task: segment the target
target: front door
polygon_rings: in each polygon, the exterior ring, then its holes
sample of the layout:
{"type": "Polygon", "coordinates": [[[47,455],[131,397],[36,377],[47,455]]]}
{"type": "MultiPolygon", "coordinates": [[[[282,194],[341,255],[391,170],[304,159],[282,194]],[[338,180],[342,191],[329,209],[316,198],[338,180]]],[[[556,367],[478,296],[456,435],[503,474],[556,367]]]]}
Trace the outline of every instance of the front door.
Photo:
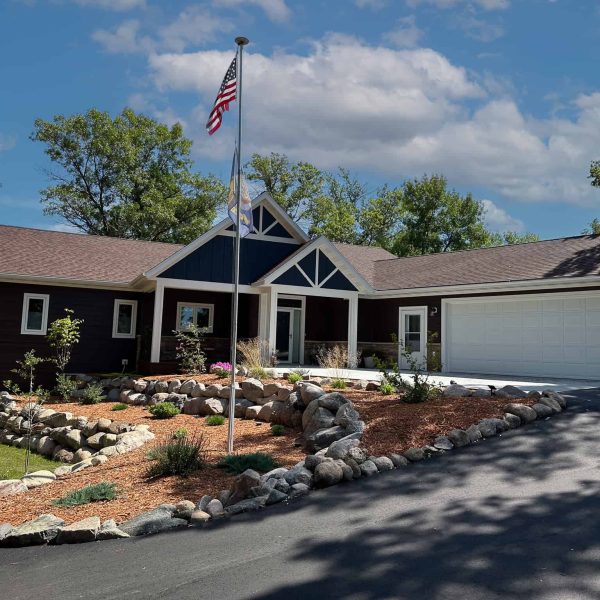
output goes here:
{"type": "Polygon", "coordinates": [[[290,364],[292,361],[293,335],[293,317],[294,309],[290,308],[278,308],[277,313],[276,345],[278,362],[284,364],[290,364]]]}
{"type": "Polygon", "coordinates": [[[427,346],[426,332],[427,330],[427,307],[404,307],[400,308],[399,325],[399,364],[401,369],[409,369],[410,365],[408,360],[403,351],[408,350],[412,359],[422,366],[426,368],[427,346]]]}

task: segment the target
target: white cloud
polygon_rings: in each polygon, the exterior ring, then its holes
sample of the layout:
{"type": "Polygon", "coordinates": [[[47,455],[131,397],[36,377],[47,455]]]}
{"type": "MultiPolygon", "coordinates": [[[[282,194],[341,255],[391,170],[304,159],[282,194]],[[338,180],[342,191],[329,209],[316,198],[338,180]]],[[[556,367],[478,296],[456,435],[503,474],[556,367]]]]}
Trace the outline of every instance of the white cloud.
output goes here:
{"type": "Polygon", "coordinates": [[[524,223],[520,220],[513,217],[505,210],[498,206],[492,201],[488,199],[483,199],[482,203],[484,207],[485,214],[484,218],[487,225],[492,230],[501,232],[508,231],[522,232],[526,229],[524,223]]]}
{"type": "Polygon", "coordinates": [[[384,34],[383,38],[388,42],[400,48],[409,48],[417,46],[419,41],[424,33],[421,29],[417,27],[415,16],[411,15],[400,19],[396,28],[384,34]]]}
{"type": "Polygon", "coordinates": [[[0,132],[0,152],[12,149],[16,144],[16,137],[10,135],[4,134],[0,132]]]}
{"type": "Polygon", "coordinates": [[[96,30],[91,37],[111,53],[148,53],[159,50],[165,50],[181,52],[190,46],[200,46],[212,41],[219,33],[231,31],[234,23],[228,19],[214,14],[204,7],[196,6],[188,6],[173,21],[158,28],[154,37],[147,35],[142,35],[140,31],[142,27],[139,20],[133,19],[124,21],[113,30],[96,30]]]}
{"type": "MultiPolygon", "coordinates": [[[[49,229],[52,231],[60,232],[71,233],[83,234],[84,232],[72,225],[68,224],[59,223],[52,225],[49,229]]],[[[47,224],[43,228],[48,230],[47,224]]]]}
{"type": "Polygon", "coordinates": [[[471,11],[467,11],[464,15],[458,16],[454,19],[456,26],[464,31],[469,37],[482,42],[492,42],[504,35],[504,26],[499,22],[481,18],[477,16],[471,11]]]}
{"type": "Polygon", "coordinates": [[[374,10],[380,10],[388,4],[388,0],[355,0],[355,5],[359,8],[368,8],[374,10]]]}
{"type": "Polygon", "coordinates": [[[124,11],[136,8],[144,7],[146,3],[146,0],[74,0],[75,3],[81,6],[89,6],[96,7],[118,11],[124,11]]]}
{"type": "Polygon", "coordinates": [[[291,11],[284,1],[286,0],[213,0],[213,4],[216,6],[232,7],[252,5],[260,7],[271,21],[278,22],[288,21],[291,16],[291,11]]]}
{"type": "Polygon", "coordinates": [[[472,6],[476,6],[482,9],[491,11],[496,10],[503,10],[508,8],[510,4],[510,0],[408,0],[408,5],[414,7],[423,4],[429,4],[441,9],[447,9],[462,5],[472,6]]]}
{"type": "MultiPolygon", "coordinates": [[[[309,160],[326,169],[341,166],[380,171],[396,180],[437,171],[446,175],[453,186],[484,187],[508,198],[525,201],[562,201],[590,205],[598,200],[598,192],[590,187],[587,175],[590,161],[598,156],[600,121],[600,93],[578,97],[573,105],[574,117],[537,119],[523,115],[507,88],[501,97],[489,98],[484,78],[450,62],[445,56],[431,49],[394,49],[370,46],[347,36],[331,35],[313,46],[306,56],[277,51],[271,56],[248,52],[245,63],[245,152],[285,152],[293,158],[309,160]]],[[[231,134],[236,119],[226,114],[223,131],[209,140],[204,134],[203,124],[219,84],[231,58],[231,52],[203,51],[185,54],[169,53],[149,56],[150,73],[157,90],[166,95],[170,90],[197,92],[203,100],[189,119],[194,128],[186,133],[197,138],[196,150],[200,155],[225,158],[231,151],[231,134]]]]}

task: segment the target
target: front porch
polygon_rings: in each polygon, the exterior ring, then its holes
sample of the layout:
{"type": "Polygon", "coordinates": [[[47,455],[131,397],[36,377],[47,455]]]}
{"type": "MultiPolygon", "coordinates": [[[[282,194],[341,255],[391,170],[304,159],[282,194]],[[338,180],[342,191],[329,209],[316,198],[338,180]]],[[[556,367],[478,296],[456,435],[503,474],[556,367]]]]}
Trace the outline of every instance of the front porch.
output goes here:
{"type": "MultiPolygon", "coordinates": [[[[315,365],[318,347],[339,344],[347,344],[349,356],[356,357],[357,339],[358,293],[335,290],[317,290],[273,285],[258,287],[242,285],[240,289],[238,316],[238,339],[260,338],[264,343],[266,365],[276,355],[278,365],[315,365]]],[[[173,332],[191,322],[208,329],[205,339],[205,348],[208,363],[229,360],[230,347],[232,288],[230,284],[200,282],[187,280],[171,280],[165,278],[156,280],[152,324],[148,323],[143,338],[140,366],[147,373],[167,372],[176,369],[176,338],[173,332]]]]}

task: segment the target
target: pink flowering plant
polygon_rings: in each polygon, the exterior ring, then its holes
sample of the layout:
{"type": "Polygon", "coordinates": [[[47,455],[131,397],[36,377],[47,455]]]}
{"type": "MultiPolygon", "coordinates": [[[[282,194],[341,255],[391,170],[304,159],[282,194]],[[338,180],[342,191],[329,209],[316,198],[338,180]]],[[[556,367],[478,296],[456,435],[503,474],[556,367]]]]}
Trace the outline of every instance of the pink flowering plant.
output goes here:
{"type": "Polygon", "coordinates": [[[229,362],[225,362],[219,361],[211,364],[209,371],[216,375],[220,378],[224,378],[228,376],[232,370],[232,366],[229,362]]]}

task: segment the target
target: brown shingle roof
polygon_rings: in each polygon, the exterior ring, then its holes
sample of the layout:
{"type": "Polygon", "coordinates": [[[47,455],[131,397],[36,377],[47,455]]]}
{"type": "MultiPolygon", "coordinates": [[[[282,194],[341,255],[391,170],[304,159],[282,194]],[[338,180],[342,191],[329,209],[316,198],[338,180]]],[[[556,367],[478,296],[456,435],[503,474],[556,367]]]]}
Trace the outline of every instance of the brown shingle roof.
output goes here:
{"type": "Polygon", "coordinates": [[[10,274],[71,279],[103,283],[129,283],[142,273],[180,249],[180,245],[113,238],[0,225],[0,274],[10,274]]]}
{"type": "Polygon", "coordinates": [[[397,257],[381,247],[367,246],[361,246],[342,243],[334,243],[334,246],[363,277],[370,285],[374,287],[375,279],[375,267],[376,261],[394,259],[397,257]]]}
{"type": "Polygon", "coordinates": [[[600,235],[587,235],[506,246],[377,261],[375,265],[374,288],[381,290],[388,290],[532,280],[600,275],[600,235]]]}

